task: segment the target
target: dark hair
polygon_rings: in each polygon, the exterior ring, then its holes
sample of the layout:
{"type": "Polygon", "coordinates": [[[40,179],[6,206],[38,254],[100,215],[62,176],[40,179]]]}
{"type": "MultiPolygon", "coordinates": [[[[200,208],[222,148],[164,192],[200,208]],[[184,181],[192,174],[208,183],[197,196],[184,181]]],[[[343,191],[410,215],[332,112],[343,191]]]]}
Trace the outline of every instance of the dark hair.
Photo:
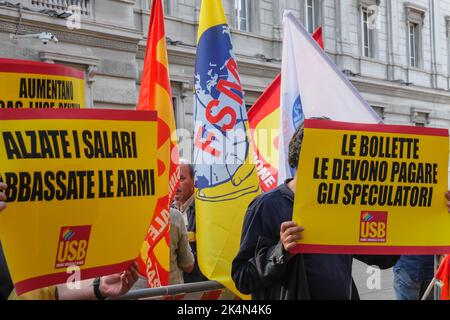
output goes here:
{"type": "Polygon", "coordinates": [[[194,165],[187,160],[184,159],[180,159],[179,162],[180,165],[187,165],[189,169],[189,172],[191,179],[194,179],[194,165]]]}
{"type": "Polygon", "coordinates": [[[299,161],[299,159],[304,132],[304,123],[302,122],[295,132],[290,142],[289,147],[288,161],[290,166],[294,169],[297,169],[299,161]]]}
{"type": "Polygon", "coordinates": [[[189,165],[189,171],[191,179],[194,179],[194,168],[193,164],[189,164],[188,167],[189,165]]]}
{"type": "MultiPolygon", "coordinates": [[[[298,168],[299,160],[301,149],[304,133],[304,122],[302,122],[299,127],[298,127],[291,140],[289,146],[289,151],[288,160],[289,164],[293,169],[297,169],[298,168]]],[[[312,120],[316,120],[331,121],[331,119],[327,117],[314,117],[310,119],[312,120]]]]}

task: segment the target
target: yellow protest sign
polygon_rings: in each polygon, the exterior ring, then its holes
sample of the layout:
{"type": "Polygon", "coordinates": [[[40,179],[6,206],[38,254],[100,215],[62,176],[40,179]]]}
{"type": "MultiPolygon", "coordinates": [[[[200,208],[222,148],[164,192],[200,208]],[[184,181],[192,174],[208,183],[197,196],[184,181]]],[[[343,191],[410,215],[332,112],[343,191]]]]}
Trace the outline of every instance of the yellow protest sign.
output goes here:
{"type": "Polygon", "coordinates": [[[293,219],[305,228],[304,237],[294,251],[304,253],[369,254],[433,254],[448,253],[450,249],[450,214],[448,214],[444,195],[447,190],[448,145],[448,130],[415,127],[356,124],[317,120],[306,120],[297,178],[297,184],[293,219]]]}
{"type": "Polygon", "coordinates": [[[11,275],[19,294],[38,288],[65,282],[73,274],[66,269],[77,265],[81,270],[81,280],[122,271],[129,267],[138,255],[152,217],[156,203],[157,186],[154,181],[157,174],[156,150],[157,138],[156,112],[145,111],[95,110],[90,109],[70,110],[51,109],[47,110],[15,109],[11,110],[0,110],[0,175],[7,186],[8,207],[0,216],[0,236],[11,275]]]}
{"type": "Polygon", "coordinates": [[[0,59],[0,109],[11,108],[80,108],[85,107],[85,89],[84,72],[76,69],[61,65],[31,61],[8,59],[0,59]]]}

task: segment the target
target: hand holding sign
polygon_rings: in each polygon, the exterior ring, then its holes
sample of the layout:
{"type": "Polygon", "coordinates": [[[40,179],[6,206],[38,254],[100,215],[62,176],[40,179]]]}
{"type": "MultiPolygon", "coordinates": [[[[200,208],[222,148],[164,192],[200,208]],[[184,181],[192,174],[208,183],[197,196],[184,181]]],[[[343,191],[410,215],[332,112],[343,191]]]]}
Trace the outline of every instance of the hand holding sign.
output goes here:
{"type": "Polygon", "coordinates": [[[138,264],[134,263],[124,272],[102,277],[101,278],[100,284],[99,288],[102,296],[109,298],[121,296],[125,294],[131,289],[138,279],[139,275],[137,269],[137,265],[138,264]]]}
{"type": "MultiPolygon", "coordinates": [[[[122,272],[100,277],[98,287],[98,292],[100,296],[97,295],[94,287],[92,279],[83,281],[80,284],[80,288],[75,290],[69,287],[65,284],[59,285],[57,286],[58,300],[92,300],[102,298],[116,298],[125,295],[137,281],[139,276],[137,270],[137,264],[133,263],[128,269],[122,272]]],[[[36,300],[35,296],[32,293],[20,296],[20,299],[29,300],[36,300]]]]}
{"type": "Polygon", "coordinates": [[[289,251],[296,247],[299,240],[303,239],[302,232],[304,231],[304,227],[298,226],[296,222],[284,222],[281,226],[280,236],[280,240],[282,241],[284,249],[287,251],[289,251]]]}
{"type": "Polygon", "coordinates": [[[6,202],[5,204],[6,198],[6,197],[3,191],[6,190],[7,187],[5,183],[0,182],[0,212],[4,210],[6,207],[6,202]]]}
{"type": "Polygon", "coordinates": [[[445,195],[448,202],[447,203],[448,211],[450,214],[450,191],[447,191],[446,195],[445,195]]]}

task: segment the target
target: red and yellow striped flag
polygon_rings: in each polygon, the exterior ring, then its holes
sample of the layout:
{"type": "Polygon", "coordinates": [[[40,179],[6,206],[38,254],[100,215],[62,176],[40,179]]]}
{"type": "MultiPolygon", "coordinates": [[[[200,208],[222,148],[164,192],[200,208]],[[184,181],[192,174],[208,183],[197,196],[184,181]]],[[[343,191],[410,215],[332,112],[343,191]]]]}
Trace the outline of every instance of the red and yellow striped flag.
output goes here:
{"type": "Polygon", "coordinates": [[[441,293],[441,300],[450,300],[450,255],[447,255],[443,260],[435,276],[435,278],[440,280],[442,284],[441,293]]]}
{"type": "MultiPolygon", "coordinates": [[[[170,84],[163,11],[161,0],[153,0],[152,5],[146,52],[142,77],[139,101],[137,110],[153,110],[158,112],[158,177],[156,181],[158,200],[148,233],[138,258],[139,272],[146,276],[149,287],[156,287],[169,284],[169,267],[170,247],[168,239],[169,225],[169,209],[179,182],[178,159],[178,150],[176,142],[174,112],[173,110],[171,88],[170,84]]],[[[151,140],[156,137],[147,137],[151,140]]]]}

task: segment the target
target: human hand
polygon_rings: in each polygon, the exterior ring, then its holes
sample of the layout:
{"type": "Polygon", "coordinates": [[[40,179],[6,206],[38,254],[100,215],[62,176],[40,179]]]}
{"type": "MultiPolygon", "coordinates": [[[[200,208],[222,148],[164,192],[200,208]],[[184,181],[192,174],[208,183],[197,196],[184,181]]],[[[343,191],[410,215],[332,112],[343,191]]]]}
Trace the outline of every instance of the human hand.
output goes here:
{"type": "Polygon", "coordinates": [[[5,200],[6,202],[6,196],[4,192],[7,189],[7,185],[4,183],[0,182],[0,212],[4,210],[6,207],[7,206],[5,200]]]}
{"type": "Polygon", "coordinates": [[[136,261],[126,271],[119,273],[115,274],[101,277],[100,282],[99,288],[101,295],[107,298],[118,297],[125,295],[129,291],[139,278],[136,261]]]}
{"type": "Polygon", "coordinates": [[[298,226],[297,223],[293,222],[284,222],[281,226],[280,234],[280,238],[283,244],[283,246],[286,251],[290,251],[291,250],[297,245],[297,241],[303,239],[302,231],[303,232],[304,231],[304,227],[298,226]]]}
{"type": "Polygon", "coordinates": [[[450,191],[446,191],[448,192],[445,194],[447,201],[447,205],[448,211],[450,214],[450,191]]]}

